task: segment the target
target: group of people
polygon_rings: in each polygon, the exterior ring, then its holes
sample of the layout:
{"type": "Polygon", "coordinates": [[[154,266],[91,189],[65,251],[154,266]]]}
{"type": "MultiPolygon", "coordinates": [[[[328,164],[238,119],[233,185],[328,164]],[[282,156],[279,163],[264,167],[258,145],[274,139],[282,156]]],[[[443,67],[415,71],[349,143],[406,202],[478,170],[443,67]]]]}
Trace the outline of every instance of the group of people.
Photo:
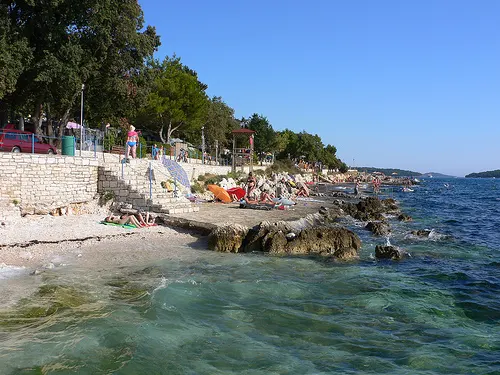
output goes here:
{"type": "Polygon", "coordinates": [[[165,156],[163,144],[158,148],[157,144],[154,144],[152,148],[152,157],[154,160],[158,160],[161,159],[161,158],[164,154],[165,156]]]}
{"type": "MultiPolygon", "coordinates": [[[[246,193],[244,197],[243,196],[244,205],[263,205],[272,207],[289,206],[297,204],[290,199],[286,199],[282,197],[276,197],[273,192],[269,189],[265,188],[260,188],[261,192],[259,196],[256,194],[257,182],[255,177],[252,172],[249,172],[246,183],[246,193]]],[[[282,181],[284,184],[285,182],[283,179],[282,181]]]]}
{"type": "Polygon", "coordinates": [[[155,224],[155,217],[148,212],[144,213],[144,215],[140,213],[134,214],[127,214],[119,216],[110,215],[104,219],[104,223],[110,223],[122,225],[128,224],[132,224],[138,228],[143,227],[147,227],[151,226],[155,224]]]}

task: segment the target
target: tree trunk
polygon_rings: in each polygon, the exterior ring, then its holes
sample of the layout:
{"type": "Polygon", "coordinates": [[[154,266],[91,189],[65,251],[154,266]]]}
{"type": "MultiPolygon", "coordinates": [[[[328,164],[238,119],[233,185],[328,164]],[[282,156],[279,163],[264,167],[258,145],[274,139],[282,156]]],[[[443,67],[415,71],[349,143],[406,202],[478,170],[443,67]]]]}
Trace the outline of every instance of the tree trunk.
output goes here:
{"type": "Polygon", "coordinates": [[[38,101],[35,106],[35,110],[33,115],[33,119],[35,128],[35,133],[40,136],[42,135],[42,128],[41,128],[43,120],[43,104],[39,101],[38,101]]]}
{"type": "Polygon", "coordinates": [[[19,118],[19,130],[23,131],[25,130],[24,117],[22,113],[19,118]]]}
{"type": "Polygon", "coordinates": [[[169,122],[167,133],[167,143],[170,143],[170,140],[172,132],[172,122],[170,119],[169,122]]]}
{"type": "Polygon", "coordinates": [[[167,143],[164,138],[163,133],[164,125],[162,122],[162,125],[160,129],[159,134],[161,140],[163,144],[166,144],[167,143]]]}

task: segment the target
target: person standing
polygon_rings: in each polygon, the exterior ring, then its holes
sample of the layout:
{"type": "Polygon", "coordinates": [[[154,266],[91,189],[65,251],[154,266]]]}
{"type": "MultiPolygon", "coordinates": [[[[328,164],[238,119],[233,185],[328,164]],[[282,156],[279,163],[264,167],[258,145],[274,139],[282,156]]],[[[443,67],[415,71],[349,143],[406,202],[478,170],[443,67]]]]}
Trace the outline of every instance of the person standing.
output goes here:
{"type": "Polygon", "coordinates": [[[132,158],[136,158],[136,152],[137,144],[139,140],[138,134],[135,130],[135,128],[132,124],[129,131],[127,135],[127,153],[126,157],[129,158],[130,154],[132,154],[132,158]]]}
{"type": "Polygon", "coordinates": [[[251,196],[253,191],[256,187],[256,178],[254,177],[252,172],[249,172],[247,180],[247,196],[251,196]]]}

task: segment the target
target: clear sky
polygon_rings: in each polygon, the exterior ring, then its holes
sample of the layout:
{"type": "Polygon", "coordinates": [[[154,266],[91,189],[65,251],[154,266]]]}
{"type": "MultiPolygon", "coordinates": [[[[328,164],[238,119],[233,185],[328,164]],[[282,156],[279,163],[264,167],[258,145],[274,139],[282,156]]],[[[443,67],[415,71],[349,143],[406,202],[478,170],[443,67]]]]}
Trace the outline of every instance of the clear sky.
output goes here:
{"type": "Polygon", "coordinates": [[[236,118],[248,117],[255,113],[266,116],[275,130],[291,129],[320,135],[324,143],[334,145],[340,158],[349,165],[408,169],[423,173],[431,171],[460,176],[473,172],[500,169],[500,0],[465,1],[459,0],[410,1],[398,0],[323,0],[319,1],[273,0],[241,1],[237,0],[185,1],[139,0],[145,14],[146,23],[155,26],[162,42],[156,58],[177,54],[185,65],[198,72],[200,80],[208,85],[208,95],[219,96],[234,109],[236,118]]]}

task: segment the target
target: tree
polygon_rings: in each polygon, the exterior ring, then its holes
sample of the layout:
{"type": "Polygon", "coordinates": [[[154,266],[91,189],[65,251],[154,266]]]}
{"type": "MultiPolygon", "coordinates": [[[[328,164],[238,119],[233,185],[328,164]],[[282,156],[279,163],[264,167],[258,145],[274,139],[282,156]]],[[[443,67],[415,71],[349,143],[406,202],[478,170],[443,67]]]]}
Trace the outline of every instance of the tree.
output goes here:
{"type": "Polygon", "coordinates": [[[31,61],[32,55],[28,45],[28,40],[20,35],[10,22],[9,17],[9,7],[5,4],[0,4],[0,92],[0,99],[14,91],[18,78],[22,72],[24,65],[31,61]]]}
{"type": "Polygon", "coordinates": [[[159,43],[154,28],[148,27],[143,30],[143,19],[142,10],[136,0],[48,0],[11,2],[8,9],[9,22],[21,38],[25,38],[34,56],[30,63],[25,65],[16,84],[16,89],[7,100],[12,108],[22,112],[29,107],[36,125],[37,133],[41,133],[41,125],[44,114],[49,119],[60,120],[59,136],[73,112],[78,113],[82,83],[86,83],[89,91],[88,103],[95,116],[111,113],[98,109],[100,103],[108,103],[108,108],[122,109],[130,103],[125,100],[127,95],[114,95],[128,91],[130,77],[134,77],[143,68],[145,58],[152,55],[159,43]],[[113,90],[92,89],[98,83],[108,84],[113,90]]]}
{"type": "Polygon", "coordinates": [[[257,154],[265,152],[269,152],[273,151],[276,146],[276,134],[273,129],[267,118],[261,115],[254,113],[248,122],[248,128],[255,131],[254,142],[254,149],[257,154]]]}
{"type": "Polygon", "coordinates": [[[238,123],[234,118],[234,110],[223,101],[221,97],[215,97],[210,98],[207,113],[207,117],[205,121],[205,127],[204,131],[209,151],[215,145],[215,141],[217,141],[220,147],[225,147],[229,145],[231,131],[239,127],[238,123]]]}
{"type": "Polygon", "coordinates": [[[298,146],[296,152],[298,153],[297,157],[303,158],[307,161],[315,162],[316,161],[320,161],[323,153],[323,144],[320,137],[317,135],[313,135],[303,131],[298,134],[298,146]]]}
{"type": "Polygon", "coordinates": [[[189,140],[194,139],[194,132],[199,132],[203,122],[207,118],[208,100],[205,90],[208,87],[199,81],[195,72],[182,64],[179,58],[175,56],[171,58],[167,57],[161,64],[155,63],[158,75],[153,84],[151,92],[148,96],[146,105],[141,109],[139,117],[150,129],[158,132],[162,142],[168,143],[174,131],[178,130],[189,140]],[[166,135],[164,132],[166,127],[166,135]]]}

